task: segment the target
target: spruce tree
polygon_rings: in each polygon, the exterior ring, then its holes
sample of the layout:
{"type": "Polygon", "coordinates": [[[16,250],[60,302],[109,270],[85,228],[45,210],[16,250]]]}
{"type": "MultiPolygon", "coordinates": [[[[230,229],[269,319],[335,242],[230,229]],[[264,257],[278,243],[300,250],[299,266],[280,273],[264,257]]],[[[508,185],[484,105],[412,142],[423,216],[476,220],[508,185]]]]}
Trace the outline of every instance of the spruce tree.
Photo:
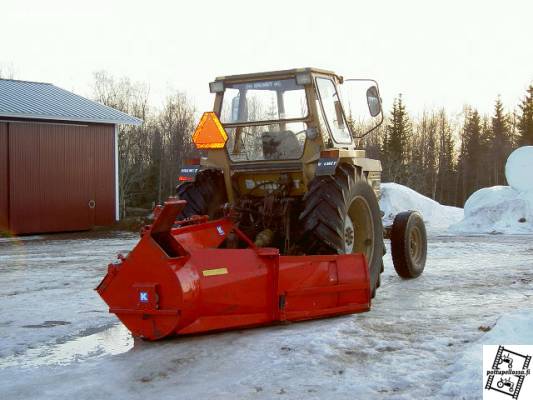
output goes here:
{"type": "Polygon", "coordinates": [[[527,91],[527,95],[519,106],[521,112],[518,119],[518,129],[520,137],[519,140],[519,144],[523,146],[526,145],[533,145],[533,85],[530,85],[527,91]]]}
{"type": "Polygon", "coordinates": [[[407,141],[411,131],[411,125],[404,105],[401,94],[394,101],[389,123],[386,130],[386,134],[383,147],[385,170],[386,179],[394,182],[405,183],[407,173],[406,169],[407,161],[407,141]]]}
{"type": "Polygon", "coordinates": [[[481,119],[477,110],[467,110],[465,121],[462,133],[462,141],[460,157],[459,161],[460,165],[461,196],[459,196],[459,203],[461,204],[476,190],[480,188],[480,177],[483,172],[481,169],[481,162],[482,156],[481,151],[482,147],[481,138],[481,119]]]}
{"type": "Polygon", "coordinates": [[[500,185],[505,184],[505,175],[504,171],[506,160],[511,151],[510,140],[510,129],[508,119],[504,112],[502,103],[500,98],[498,97],[495,104],[494,113],[492,120],[491,154],[492,176],[492,185],[500,185]]]}
{"type": "Polygon", "coordinates": [[[494,136],[491,118],[485,115],[481,121],[481,128],[478,151],[479,151],[479,161],[477,173],[478,177],[478,187],[484,187],[496,185],[496,180],[494,171],[497,171],[494,160],[493,149],[494,136]]]}
{"type": "Polygon", "coordinates": [[[444,204],[455,204],[454,189],[455,175],[456,173],[454,161],[454,150],[455,146],[451,128],[445,110],[441,109],[438,115],[438,123],[439,149],[437,183],[436,200],[444,204]]]}

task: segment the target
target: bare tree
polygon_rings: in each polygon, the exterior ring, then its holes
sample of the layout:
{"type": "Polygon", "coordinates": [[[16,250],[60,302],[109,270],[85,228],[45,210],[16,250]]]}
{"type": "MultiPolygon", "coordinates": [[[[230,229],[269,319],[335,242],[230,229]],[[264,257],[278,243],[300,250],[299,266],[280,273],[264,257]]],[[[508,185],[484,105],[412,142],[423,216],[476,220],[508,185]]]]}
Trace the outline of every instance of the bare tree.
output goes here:
{"type": "Polygon", "coordinates": [[[160,159],[158,171],[159,180],[158,185],[158,201],[160,202],[168,196],[174,193],[180,166],[184,162],[185,158],[198,155],[195,148],[192,144],[191,135],[194,128],[195,116],[195,111],[184,93],[178,92],[171,96],[167,97],[163,110],[159,113],[158,122],[159,131],[157,135],[157,143],[160,147],[159,151],[160,159]]]}
{"type": "Polygon", "coordinates": [[[141,194],[150,159],[149,153],[150,143],[150,136],[148,132],[153,124],[149,113],[148,98],[149,91],[147,86],[139,83],[132,83],[127,77],[118,80],[103,71],[94,73],[94,97],[96,101],[139,118],[146,122],[140,126],[134,126],[120,125],[118,133],[119,165],[119,187],[122,216],[125,216],[126,208],[135,204],[135,198],[141,194]]]}
{"type": "Polygon", "coordinates": [[[167,98],[161,110],[150,108],[148,98],[149,90],[147,85],[133,82],[126,78],[116,79],[105,72],[96,72],[94,76],[94,98],[101,103],[142,119],[144,123],[140,126],[120,126],[118,134],[120,193],[123,217],[130,208],[150,208],[156,203],[160,203],[174,193],[180,166],[186,157],[197,154],[191,142],[195,119],[194,107],[184,93],[178,92],[167,98]]]}

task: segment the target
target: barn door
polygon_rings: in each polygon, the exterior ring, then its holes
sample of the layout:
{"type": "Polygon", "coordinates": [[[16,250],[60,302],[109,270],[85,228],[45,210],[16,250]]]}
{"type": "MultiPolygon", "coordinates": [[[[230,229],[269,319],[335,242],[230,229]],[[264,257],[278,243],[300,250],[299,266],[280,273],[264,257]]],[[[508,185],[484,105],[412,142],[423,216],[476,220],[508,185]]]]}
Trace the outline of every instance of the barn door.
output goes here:
{"type": "Polygon", "coordinates": [[[87,230],[96,225],[111,225],[114,221],[115,205],[114,142],[114,127],[110,125],[88,125],[37,123],[17,123],[11,123],[6,130],[0,123],[0,225],[9,215],[9,229],[16,233],[30,233],[87,230]]]}
{"type": "Polygon", "coordinates": [[[9,129],[10,217],[10,229],[17,233],[54,232],[84,230],[89,229],[93,226],[89,209],[89,200],[93,199],[94,187],[92,173],[94,167],[92,158],[93,151],[92,140],[85,126],[35,123],[10,123],[9,129]]]}
{"type": "Polygon", "coordinates": [[[86,230],[92,227],[88,206],[92,190],[92,142],[86,126],[76,125],[60,125],[40,124],[40,152],[41,217],[41,232],[86,230]]]}

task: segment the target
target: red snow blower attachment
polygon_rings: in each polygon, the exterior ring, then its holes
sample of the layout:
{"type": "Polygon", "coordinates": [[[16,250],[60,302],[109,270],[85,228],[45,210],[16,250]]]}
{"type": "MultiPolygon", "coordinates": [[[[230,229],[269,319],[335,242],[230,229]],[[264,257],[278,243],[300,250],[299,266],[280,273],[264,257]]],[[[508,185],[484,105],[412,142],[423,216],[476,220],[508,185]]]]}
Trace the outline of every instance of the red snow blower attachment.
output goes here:
{"type": "Polygon", "coordinates": [[[144,230],[140,241],[126,257],[120,256],[118,263],[110,264],[106,276],[96,289],[109,307],[134,335],[150,340],[156,340],[168,336],[264,325],[280,321],[296,321],[370,310],[371,298],[370,281],[366,259],[362,253],[340,255],[280,256],[278,249],[258,247],[227,218],[209,221],[204,217],[194,217],[177,223],[179,227],[174,227],[176,219],[186,205],[185,201],[172,199],[165,203],[152,225],[144,230]],[[249,246],[241,249],[224,248],[229,238],[236,237],[249,246]]]}

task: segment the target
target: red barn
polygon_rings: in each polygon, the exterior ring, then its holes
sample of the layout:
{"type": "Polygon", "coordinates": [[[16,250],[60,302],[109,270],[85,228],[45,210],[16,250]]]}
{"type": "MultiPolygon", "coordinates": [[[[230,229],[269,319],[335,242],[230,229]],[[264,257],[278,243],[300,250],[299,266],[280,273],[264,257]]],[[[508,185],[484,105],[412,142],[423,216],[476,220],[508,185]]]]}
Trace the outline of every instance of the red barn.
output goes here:
{"type": "Polygon", "coordinates": [[[109,225],[118,219],[118,183],[117,124],[139,125],[143,121],[47,83],[32,82],[0,79],[0,230],[18,234],[86,230],[98,225],[109,225]]]}

